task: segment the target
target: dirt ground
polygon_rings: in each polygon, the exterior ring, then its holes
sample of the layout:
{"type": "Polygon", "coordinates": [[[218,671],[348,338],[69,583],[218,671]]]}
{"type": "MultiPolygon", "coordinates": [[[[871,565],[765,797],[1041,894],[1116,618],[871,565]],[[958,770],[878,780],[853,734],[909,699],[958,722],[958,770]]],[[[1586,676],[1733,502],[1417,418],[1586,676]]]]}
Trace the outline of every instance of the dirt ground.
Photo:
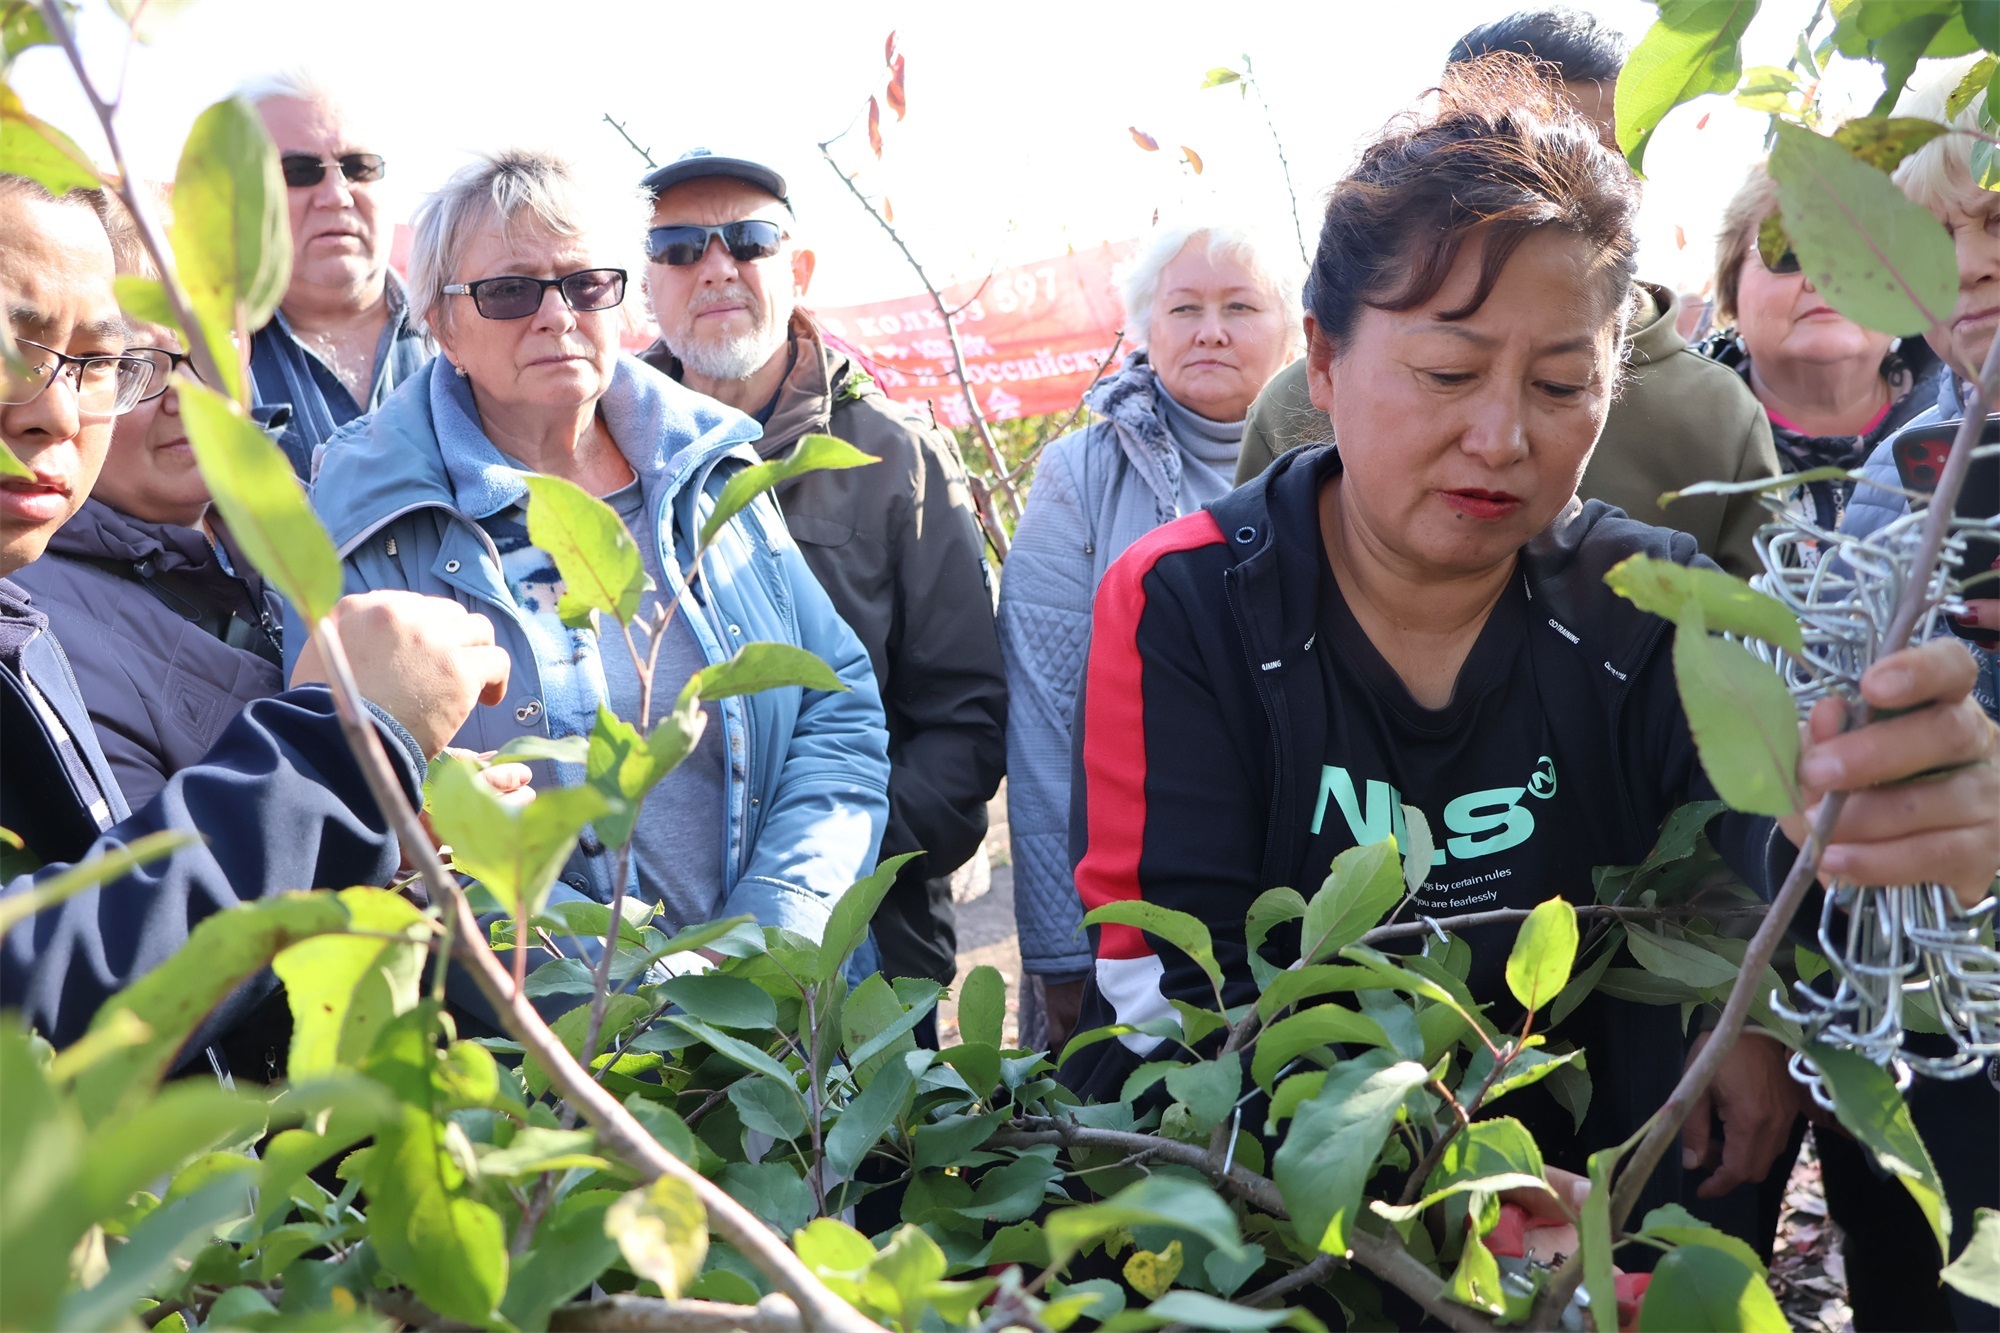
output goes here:
{"type": "MultiPolygon", "coordinates": [[[[1770,1275],[1770,1284],[1792,1328],[1800,1333],[1853,1333],[1852,1313],[1846,1299],[1846,1277],[1838,1230],[1828,1219],[1818,1161],[1809,1135],[1788,1184],[1770,1275]]],[[[1008,862],[1005,784],[989,808],[990,828],[985,847],[986,867],[962,871],[958,907],[958,981],[982,963],[996,968],[1005,980],[1008,996],[1005,1040],[1016,1041],[1021,972],[1014,917],[1012,869],[1008,862]]],[[[940,1036],[946,1044],[958,1040],[956,999],[948,995],[940,1005],[940,1036]]]]}

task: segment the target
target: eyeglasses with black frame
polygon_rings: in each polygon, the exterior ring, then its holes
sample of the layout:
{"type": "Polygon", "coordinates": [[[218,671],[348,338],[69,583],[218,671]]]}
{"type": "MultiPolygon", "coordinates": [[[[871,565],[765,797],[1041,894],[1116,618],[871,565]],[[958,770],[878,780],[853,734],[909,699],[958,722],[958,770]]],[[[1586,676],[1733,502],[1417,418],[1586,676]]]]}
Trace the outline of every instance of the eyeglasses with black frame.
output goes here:
{"type": "Polygon", "coordinates": [[[712,239],[719,237],[733,259],[742,264],[776,254],[784,235],[781,225],[765,219],[747,219],[714,226],[675,224],[652,227],[647,234],[646,250],[650,261],[676,267],[691,266],[701,261],[712,239]]]}
{"type": "MultiPolygon", "coordinates": [[[[1768,272],[1779,276],[1799,274],[1802,270],[1802,265],[1795,252],[1788,247],[1775,261],[1764,261],[1768,272]]],[[[1760,260],[1764,258],[1760,252],[1760,260]]]]}
{"type": "Polygon", "coordinates": [[[604,311],[622,304],[628,275],[622,268],[584,269],[551,280],[517,275],[496,276],[467,283],[446,284],[441,290],[444,295],[470,295],[480,316],[492,320],[511,320],[525,318],[537,313],[549,288],[556,288],[571,310],[579,312],[604,311]]]}
{"type": "Polygon", "coordinates": [[[381,180],[386,173],[386,161],[380,155],[369,153],[349,153],[341,155],[331,163],[312,154],[291,153],[281,155],[280,164],[285,183],[292,188],[305,188],[319,185],[324,180],[328,165],[336,166],[349,183],[364,184],[381,180]]]}
{"type": "Polygon", "coordinates": [[[202,377],[190,354],[158,347],[135,347],[128,350],[127,355],[147,358],[152,370],[152,380],[139,402],[151,401],[163,396],[169,387],[174,370],[186,365],[189,374],[199,381],[202,377]]]}
{"type": "Polygon", "coordinates": [[[39,344],[19,339],[15,340],[25,367],[0,366],[0,405],[18,406],[33,402],[59,375],[68,379],[80,415],[99,419],[128,413],[147,397],[154,373],[154,362],[135,353],[71,356],[39,344]]]}

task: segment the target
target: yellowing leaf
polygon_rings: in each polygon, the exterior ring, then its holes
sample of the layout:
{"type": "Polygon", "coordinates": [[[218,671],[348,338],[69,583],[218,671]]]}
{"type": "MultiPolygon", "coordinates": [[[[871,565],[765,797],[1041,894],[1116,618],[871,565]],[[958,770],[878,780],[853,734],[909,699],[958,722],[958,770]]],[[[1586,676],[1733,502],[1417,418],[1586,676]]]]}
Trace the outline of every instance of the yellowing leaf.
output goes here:
{"type": "Polygon", "coordinates": [[[1921,118],[1868,116],[1851,120],[1835,131],[1832,137],[1857,158],[1883,172],[1892,172],[1903,159],[1947,131],[1947,127],[1937,122],[1921,118]]]}
{"type": "Polygon", "coordinates": [[[1643,155],[1660,121],[1672,108],[1705,94],[1732,92],[1742,68],[1737,44],[1758,8],[1758,0],[1660,0],[1659,17],[1631,53],[1618,80],[1615,105],[1618,145],[1627,155],[1635,171],[1643,171],[1643,155]]]}
{"type": "Polygon", "coordinates": [[[210,105],[197,119],[184,146],[176,175],[170,239],[179,275],[226,379],[232,396],[245,401],[240,358],[232,357],[226,334],[233,331],[244,339],[272,317],[288,285],[292,258],[288,216],[288,191],[280,172],[277,153],[256,111],[237,98],[210,105]]]}
{"type": "Polygon", "coordinates": [[[707,1255],[709,1240],[705,1210],[691,1187],[674,1175],[661,1175],[648,1186],[625,1194],[607,1210],[604,1219],[605,1233],[617,1241],[621,1253],[633,1272],[657,1284],[667,1299],[676,1300],[701,1271],[707,1255]]]}
{"type": "Polygon", "coordinates": [[[1182,145],[1181,150],[1188,164],[1197,176],[1203,173],[1203,161],[1197,152],[1186,145],[1182,145]]]}
{"type": "Polygon", "coordinates": [[[1137,1249],[1124,1263],[1123,1272],[1127,1282],[1150,1301],[1159,1299],[1170,1288],[1183,1268],[1183,1248],[1180,1239],[1173,1239],[1161,1253],[1137,1249]]]}
{"type": "Polygon", "coordinates": [[[1135,142],[1142,150],[1150,152],[1158,151],[1159,146],[1157,140],[1152,136],[1140,130],[1135,126],[1129,126],[1128,131],[1135,142]]]}
{"type": "Polygon", "coordinates": [[[1238,72],[1227,67],[1215,67],[1208,71],[1201,86],[1205,89],[1237,82],[1243,77],[1238,72]]]}
{"type": "Polygon", "coordinates": [[[101,182],[91,161],[66,134],[27,112],[24,105],[8,84],[0,83],[0,172],[32,178],[58,196],[74,188],[94,188],[101,182]]]}
{"type": "Polygon", "coordinates": [[[1533,1011],[1550,1002],[1566,985],[1577,950],[1579,937],[1575,909],[1565,900],[1556,896],[1537,905],[1522,924],[1504,970],[1508,988],[1525,1009],[1533,1011]]]}

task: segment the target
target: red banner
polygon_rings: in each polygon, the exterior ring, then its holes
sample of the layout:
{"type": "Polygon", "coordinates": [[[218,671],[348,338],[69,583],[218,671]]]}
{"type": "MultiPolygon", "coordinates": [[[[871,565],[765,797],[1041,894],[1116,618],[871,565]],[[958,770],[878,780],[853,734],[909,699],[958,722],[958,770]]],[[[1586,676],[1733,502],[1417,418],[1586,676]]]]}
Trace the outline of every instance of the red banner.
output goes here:
{"type": "MultiPolygon", "coordinates": [[[[989,421],[1071,411],[1116,344],[1120,360],[1131,346],[1118,344],[1123,309],[1112,283],[1112,270],[1134,252],[1137,242],[1110,243],[1045,261],[996,271],[986,279],[954,286],[943,293],[946,309],[962,309],[955,320],[970,385],[989,421]]],[[[939,422],[955,428],[969,425],[969,412],[957,380],[942,316],[926,294],[897,300],[812,311],[826,330],[857,352],[888,396],[910,403],[929,401],[939,422]]]]}

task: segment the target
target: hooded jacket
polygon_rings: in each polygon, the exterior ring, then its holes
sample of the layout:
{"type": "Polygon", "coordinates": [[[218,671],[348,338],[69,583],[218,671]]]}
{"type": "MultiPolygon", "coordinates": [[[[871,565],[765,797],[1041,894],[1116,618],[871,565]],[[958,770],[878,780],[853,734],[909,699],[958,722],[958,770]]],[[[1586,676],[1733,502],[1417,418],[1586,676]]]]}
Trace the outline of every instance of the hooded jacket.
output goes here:
{"type": "MultiPolygon", "coordinates": [[[[1677,294],[1644,282],[1635,289],[1643,299],[1627,354],[1625,377],[1578,488],[1578,495],[1621,509],[1639,521],[1678,529],[1695,536],[1701,550],[1737,577],[1749,577],[1763,570],[1751,541],[1765,514],[1754,495],[1689,497],[1662,509],[1660,495],[1705,480],[1743,481],[1780,474],[1768,419],[1743,382],[1690,346],[1675,327],[1681,306],[1677,294]]],[[[1267,468],[1276,456],[1299,445],[1331,438],[1329,418],[1311,404],[1303,360],[1278,372],[1250,410],[1236,478],[1239,486],[1267,468]]]]}
{"type": "MultiPolygon", "coordinates": [[[[1325,676],[1335,650],[1321,630],[1319,492],[1340,461],[1327,446],[1290,452],[1255,482],[1137,542],[1107,574],[1097,599],[1086,689],[1078,714],[1081,787],[1071,821],[1078,890],[1086,909],[1133,898],[1195,915],[1208,925],[1227,1007],[1255,999],[1243,919],[1260,892],[1285,885],[1308,891],[1325,877],[1326,864],[1307,864],[1315,840],[1307,836],[1332,736],[1325,676]]],[[[1632,522],[1602,503],[1574,501],[1520,553],[1533,688],[1550,723],[1551,763],[1569,792],[1589,793],[1589,813],[1559,857],[1576,882],[1530,884],[1499,880],[1493,907],[1531,906],[1552,892],[1592,902],[1591,866],[1642,861],[1667,814],[1686,801],[1712,798],[1675,692],[1668,624],[1606,589],[1603,573],[1635,552],[1684,564],[1702,563],[1691,536],[1632,522]]],[[[1586,1047],[1595,1092],[1580,1139],[1552,1105],[1509,1109],[1534,1122],[1544,1144],[1618,1142],[1659,1105],[1681,1072],[1679,1012],[1597,995],[1564,1021],[1562,1033],[1586,1047]]],[[[1214,1003],[1207,975],[1193,959],[1128,926],[1091,927],[1095,962],[1077,1030],[1171,1016],[1169,1000],[1214,1003]]],[[[1130,1036],[1093,1045],[1064,1065],[1063,1080],[1091,1099],[1113,1099],[1149,1049],[1146,1039],[1130,1036]]],[[[1724,813],[1710,825],[1710,838],[1755,887],[1773,883],[1773,822],[1724,813]]],[[[1467,932],[1475,959],[1504,959],[1513,932],[1467,932]]]]}
{"type": "MultiPolygon", "coordinates": [[[[879,695],[867,656],[814,579],[767,496],[760,496],[727,523],[702,558],[701,577],[691,588],[685,577],[701,524],[730,478],[754,462],[755,423],[685,389],[631,357],[621,357],[599,408],[654,508],[656,540],[669,583],[660,599],[677,604],[710,664],[722,662],[751,641],[778,641],[812,650],[850,687],[845,693],[776,689],[721,700],[727,759],[725,864],[718,868],[718,917],[741,914],[818,939],[834,902],[873,864],[886,814],[888,761],[879,695]]],[[[311,497],[345,564],[347,592],[400,588],[450,598],[489,618],[513,665],[505,700],[475,709],[453,743],[483,753],[521,736],[549,735],[552,711],[543,699],[562,665],[540,662],[492,541],[478,521],[516,503],[525,493],[525,473],[489,445],[486,457],[445,457],[433,417],[432,380],[451,369],[438,359],[400,386],[378,411],[347,426],[328,443],[311,497]]],[[[608,902],[612,895],[609,857],[579,848],[564,870],[555,894],[608,902]]],[[[537,760],[536,782],[547,787],[581,779],[537,760]]],[[[287,643],[303,642],[303,630],[288,624],[287,643]]]]}
{"type": "Polygon", "coordinates": [[[137,806],[150,801],[173,773],[202,759],[245,704],[280,692],[279,645],[283,602],[239,559],[233,574],[201,530],[144,521],[92,499],[53,536],[45,556],[21,570],[15,580],[29,592],[66,648],[103,751],[128,803],[137,806]]]}
{"type": "Polygon", "coordinates": [[[1079,980],[1092,964],[1070,866],[1067,833],[1071,795],[1072,718],[1090,637],[1092,599],[1106,571],[1127,548],[1151,531],[1180,517],[1184,452],[1163,421],[1155,377],[1142,352],[1086,396],[1097,421],[1052,443],[1044,451],[1003,572],[998,621],[1011,698],[1008,750],[1008,801],[1017,927],[1023,968],[1052,982],[1079,980]]]}
{"type": "MultiPolygon", "coordinates": [[[[874,918],[875,937],[888,975],[924,976],[948,985],[956,975],[956,931],[948,877],[975,854],[987,831],[986,807],[1004,774],[1007,695],[982,536],[954,441],[886,396],[848,356],[826,344],[808,318],[795,311],[792,327],[793,362],[755,449],[764,460],[783,457],[808,433],[830,434],[881,460],[865,467],[806,473],[782,483],[774,492],[788,528],[817,580],[866,650],[881,690],[889,738],[889,816],[880,854],[926,853],[905,868],[874,918]]],[[[661,341],[641,358],[678,381],[682,367],[661,341]]]]}
{"type": "MultiPolygon", "coordinates": [[[[93,731],[67,657],[45,619],[15,585],[0,579],[0,734],[5,736],[6,763],[0,769],[0,825],[18,831],[43,869],[7,879],[0,896],[25,894],[77,861],[112,852],[152,833],[179,830],[195,840],[96,888],[88,889],[19,923],[0,943],[0,1008],[15,1011],[59,1048],[77,1040],[103,1002],[181,947],[196,923],[216,911],[282,891],[389,882],[398,865],[398,846],[355,763],[325,687],[307,687],[253,702],[224,726],[215,744],[198,762],[179,769],[137,813],[131,812],[93,731]]],[[[214,1038],[226,1048],[239,1023],[276,989],[268,971],[225,1000],[186,1049],[185,1060],[214,1038]]],[[[420,800],[425,762],[409,732],[377,710],[384,747],[409,800],[420,800]]],[[[242,1072],[261,1075],[267,1051],[231,1061],[242,1072]]]]}

